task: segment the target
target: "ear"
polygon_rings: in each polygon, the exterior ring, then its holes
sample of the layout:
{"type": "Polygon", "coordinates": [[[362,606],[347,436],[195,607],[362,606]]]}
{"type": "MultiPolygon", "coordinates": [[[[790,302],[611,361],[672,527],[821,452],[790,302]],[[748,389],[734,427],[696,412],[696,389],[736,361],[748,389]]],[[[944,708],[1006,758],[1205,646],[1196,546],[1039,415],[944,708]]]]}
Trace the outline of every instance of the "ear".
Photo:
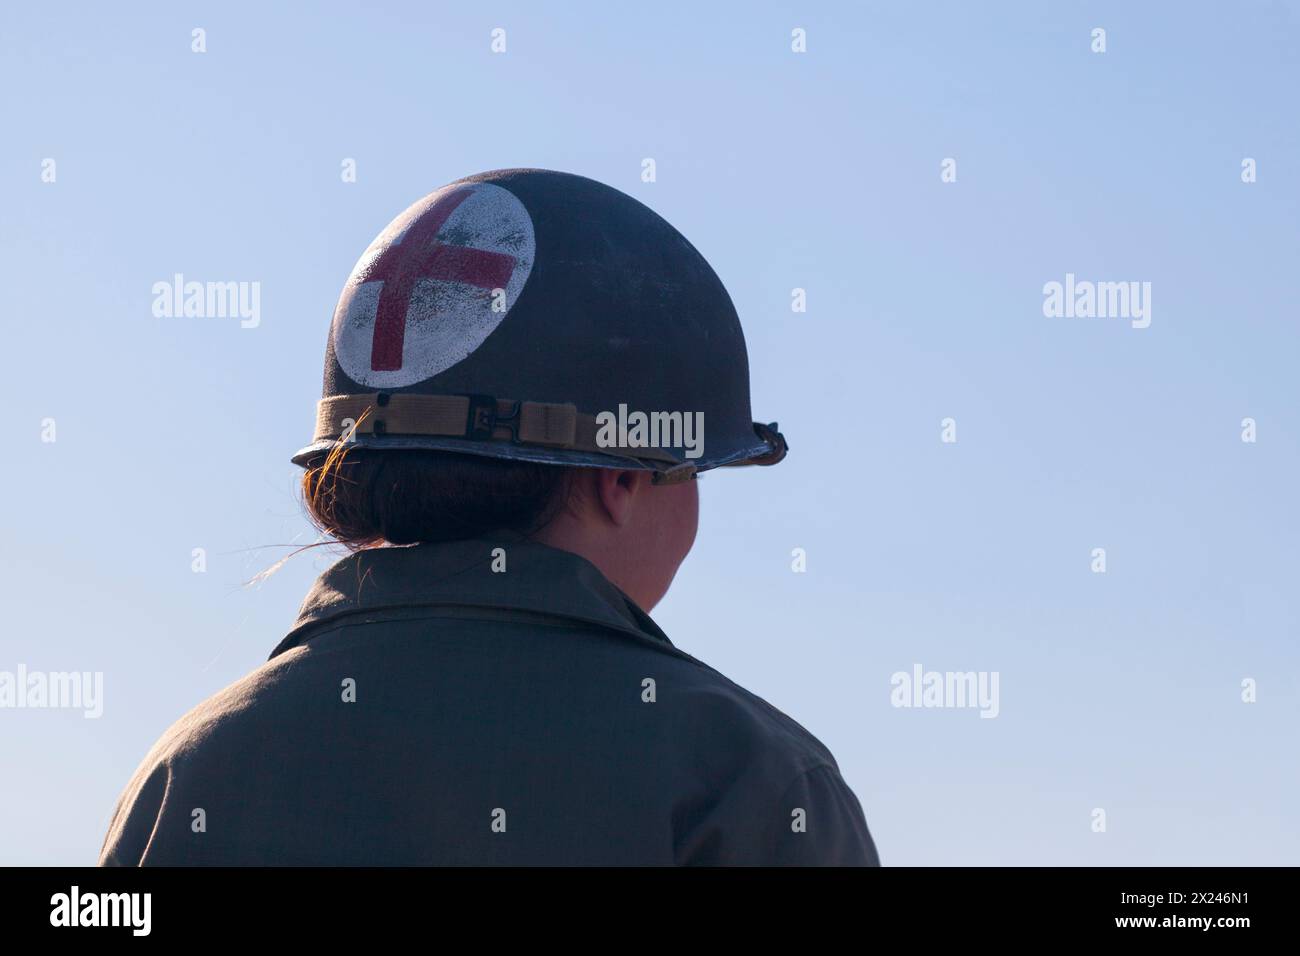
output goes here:
{"type": "Polygon", "coordinates": [[[601,510],[609,521],[617,526],[624,526],[631,520],[634,503],[638,495],[644,495],[651,483],[651,472],[638,470],[620,470],[599,468],[594,470],[595,498],[601,510]]]}

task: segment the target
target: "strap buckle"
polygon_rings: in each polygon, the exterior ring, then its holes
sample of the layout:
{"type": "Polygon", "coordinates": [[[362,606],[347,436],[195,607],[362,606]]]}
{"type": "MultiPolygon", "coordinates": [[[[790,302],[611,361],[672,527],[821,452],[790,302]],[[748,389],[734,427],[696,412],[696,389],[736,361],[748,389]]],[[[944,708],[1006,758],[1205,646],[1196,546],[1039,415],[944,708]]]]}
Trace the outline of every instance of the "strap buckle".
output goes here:
{"type": "Polygon", "coordinates": [[[510,431],[511,441],[518,442],[518,423],[520,411],[520,401],[516,400],[510,402],[511,410],[505,414],[498,413],[499,403],[495,397],[481,394],[469,394],[468,403],[465,437],[471,440],[480,441],[493,440],[495,428],[504,427],[510,431]]]}

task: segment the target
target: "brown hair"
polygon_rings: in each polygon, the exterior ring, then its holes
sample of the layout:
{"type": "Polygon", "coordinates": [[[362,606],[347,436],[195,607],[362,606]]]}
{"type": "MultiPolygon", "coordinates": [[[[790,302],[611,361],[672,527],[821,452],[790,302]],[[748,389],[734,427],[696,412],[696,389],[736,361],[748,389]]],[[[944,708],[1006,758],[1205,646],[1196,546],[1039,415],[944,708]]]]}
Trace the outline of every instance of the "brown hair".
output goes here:
{"type": "Polygon", "coordinates": [[[339,444],[325,457],[310,463],[302,479],[303,498],[312,521],[323,532],[353,550],[389,543],[397,545],[469,539],[499,530],[530,534],[546,524],[565,504],[569,492],[570,468],[432,450],[377,450],[339,444]]]}

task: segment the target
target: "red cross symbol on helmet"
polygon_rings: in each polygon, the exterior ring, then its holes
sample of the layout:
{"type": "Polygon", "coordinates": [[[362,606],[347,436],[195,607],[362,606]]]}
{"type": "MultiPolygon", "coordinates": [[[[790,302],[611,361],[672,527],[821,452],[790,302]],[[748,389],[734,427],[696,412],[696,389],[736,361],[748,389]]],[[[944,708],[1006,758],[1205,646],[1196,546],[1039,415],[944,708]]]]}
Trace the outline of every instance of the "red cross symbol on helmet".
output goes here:
{"type": "Polygon", "coordinates": [[[535,241],[531,219],[521,202],[505,188],[487,183],[461,185],[433,194],[399,215],[379,236],[356,265],[336,309],[333,332],[335,354],[345,374],[363,386],[381,388],[401,387],[431,378],[470,355],[503,320],[522,289],[532,268],[535,241]]]}

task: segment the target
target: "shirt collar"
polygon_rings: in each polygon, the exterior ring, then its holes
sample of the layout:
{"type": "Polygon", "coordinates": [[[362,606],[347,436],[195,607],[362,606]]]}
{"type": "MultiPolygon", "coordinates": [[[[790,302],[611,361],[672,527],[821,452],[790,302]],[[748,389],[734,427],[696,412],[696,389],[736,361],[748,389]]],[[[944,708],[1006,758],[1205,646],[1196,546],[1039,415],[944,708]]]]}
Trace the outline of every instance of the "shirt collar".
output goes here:
{"type": "Polygon", "coordinates": [[[671,642],[653,620],[584,557],[508,533],[463,541],[365,549],[341,559],[319,577],[304,601],[291,631],[270,654],[272,658],[306,641],[319,626],[354,614],[370,614],[388,609],[430,607],[482,607],[539,614],[604,627],[672,647],[671,642]]]}

